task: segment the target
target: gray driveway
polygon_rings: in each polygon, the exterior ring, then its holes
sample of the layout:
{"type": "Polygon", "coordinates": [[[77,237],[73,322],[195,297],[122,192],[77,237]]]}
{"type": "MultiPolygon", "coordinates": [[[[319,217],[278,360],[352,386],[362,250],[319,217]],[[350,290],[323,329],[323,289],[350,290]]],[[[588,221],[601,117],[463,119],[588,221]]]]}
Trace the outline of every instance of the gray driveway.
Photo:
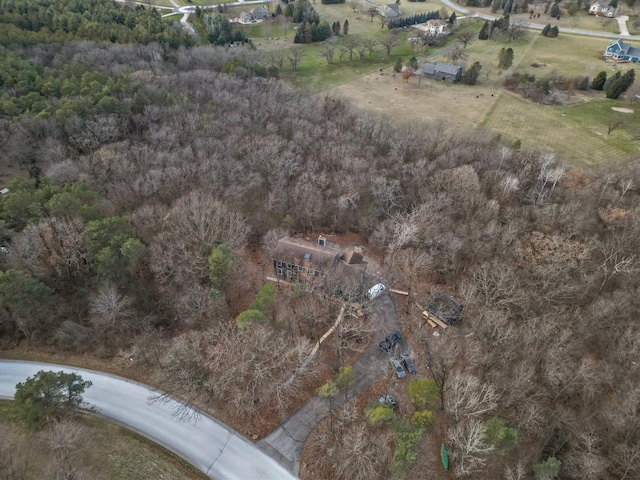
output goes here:
{"type": "MultiPolygon", "coordinates": [[[[311,432],[329,413],[329,401],[315,395],[305,404],[288,417],[270,434],[256,445],[275,459],[276,458],[296,476],[299,472],[299,463],[307,438],[311,432]]],[[[356,378],[349,390],[349,397],[353,397],[375,383],[383,377],[392,373],[388,355],[382,352],[377,343],[394,330],[400,330],[399,318],[394,301],[389,294],[385,293],[376,298],[372,305],[372,312],[369,317],[374,330],[374,343],[360,355],[353,365],[356,372],[356,378]]],[[[344,395],[339,393],[333,400],[334,409],[344,403],[345,399],[344,395]]]]}
{"type": "Polygon", "coordinates": [[[287,480],[295,478],[279,464],[229,427],[202,412],[193,419],[185,421],[176,418],[175,413],[180,404],[172,399],[165,402],[151,401],[158,393],[149,387],[115,376],[78,368],[42,363],[0,360],[0,397],[13,398],[16,384],[42,370],[75,372],[94,383],[84,394],[84,400],[96,409],[99,415],[137,432],[172,451],[209,476],[216,479],[263,480],[267,479],[287,480]]]}

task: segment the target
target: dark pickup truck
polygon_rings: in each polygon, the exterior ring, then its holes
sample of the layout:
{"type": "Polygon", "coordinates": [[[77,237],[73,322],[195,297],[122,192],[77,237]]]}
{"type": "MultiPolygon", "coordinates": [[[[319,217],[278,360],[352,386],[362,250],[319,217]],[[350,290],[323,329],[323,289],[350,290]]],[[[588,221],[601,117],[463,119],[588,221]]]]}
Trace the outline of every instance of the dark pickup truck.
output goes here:
{"type": "Polygon", "coordinates": [[[385,352],[389,353],[397,342],[402,338],[401,334],[397,331],[395,331],[389,335],[382,341],[379,344],[380,349],[385,352]]]}

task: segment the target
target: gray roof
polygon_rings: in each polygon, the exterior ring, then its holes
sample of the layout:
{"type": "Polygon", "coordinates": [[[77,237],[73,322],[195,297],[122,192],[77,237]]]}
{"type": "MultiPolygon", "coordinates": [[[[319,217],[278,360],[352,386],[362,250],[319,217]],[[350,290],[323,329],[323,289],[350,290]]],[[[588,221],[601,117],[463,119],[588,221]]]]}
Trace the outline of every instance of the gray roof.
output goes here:
{"type": "Polygon", "coordinates": [[[329,246],[322,247],[314,243],[297,238],[285,237],[278,240],[274,254],[272,259],[298,265],[308,264],[308,266],[315,265],[317,269],[321,269],[340,259],[343,255],[340,250],[329,246]]]}
{"type": "Polygon", "coordinates": [[[454,76],[463,69],[460,65],[451,65],[437,62],[435,63],[426,63],[423,67],[422,72],[427,75],[433,75],[437,72],[438,73],[444,73],[449,74],[454,76]]]}
{"type": "Polygon", "coordinates": [[[626,55],[634,57],[640,57],[640,48],[634,47],[629,44],[625,43],[620,39],[609,43],[609,47],[617,43],[619,44],[621,50],[620,53],[626,55]]]}

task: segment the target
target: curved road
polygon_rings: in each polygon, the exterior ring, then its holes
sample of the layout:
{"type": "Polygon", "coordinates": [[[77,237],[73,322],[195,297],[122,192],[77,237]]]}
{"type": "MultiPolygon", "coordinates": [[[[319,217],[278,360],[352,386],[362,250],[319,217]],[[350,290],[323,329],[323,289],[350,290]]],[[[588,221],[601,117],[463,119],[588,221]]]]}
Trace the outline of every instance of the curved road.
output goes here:
{"type": "Polygon", "coordinates": [[[295,478],[283,467],[229,427],[200,411],[196,419],[182,421],[175,417],[175,413],[180,404],[173,400],[163,401],[152,401],[159,393],[149,387],[116,376],[79,368],[42,363],[0,360],[0,397],[13,398],[16,384],[42,370],[74,372],[94,383],[84,394],[84,401],[93,407],[98,415],[136,431],[155,442],[167,448],[212,478],[219,480],[226,479],[255,480],[287,480],[295,478]]]}

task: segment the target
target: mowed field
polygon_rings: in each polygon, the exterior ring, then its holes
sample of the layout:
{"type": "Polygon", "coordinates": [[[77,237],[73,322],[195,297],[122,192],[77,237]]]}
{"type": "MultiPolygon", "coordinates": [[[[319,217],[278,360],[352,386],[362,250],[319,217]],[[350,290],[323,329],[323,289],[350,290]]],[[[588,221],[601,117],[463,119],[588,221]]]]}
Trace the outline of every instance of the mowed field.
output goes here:
{"type": "MultiPolygon", "coordinates": [[[[381,112],[401,121],[425,121],[441,120],[461,128],[480,128],[499,135],[509,144],[519,140],[523,148],[537,148],[554,152],[561,158],[579,165],[592,165],[607,161],[624,160],[639,152],[640,143],[633,137],[640,133],[640,115],[636,110],[636,99],[632,94],[615,101],[606,99],[601,91],[576,92],[572,98],[575,104],[563,106],[539,105],[502,89],[505,72],[497,68],[497,58],[501,48],[511,46],[514,50],[514,68],[533,74],[539,79],[550,76],[569,77],[587,75],[591,78],[602,69],[612,74],[612,65],[600,59],[606,45],[607,40],[578,36],[562,35],[556,39],[549,39],[531,32],[525,38],[512,43],[474,40],[469,46],[467,63],[478,61],[485,67],[475,87],[459,84],[452,85],[424,79],[419,86],[417,77],[405,81],[389,67],[333,88],[332,91],[348,97],[356,106],[381,112]],[[622,124],[608,135],[609,121],[613,118],[621,120],[622,124]],[[612,107],[633,110],[627,113],[615,112],[612,107]]],[[[429,60],[448,61],[442,56],[435,56],[429,60]]],[[[624,70],[628,67],[620,64],[619,69],[624,70]]]]}

